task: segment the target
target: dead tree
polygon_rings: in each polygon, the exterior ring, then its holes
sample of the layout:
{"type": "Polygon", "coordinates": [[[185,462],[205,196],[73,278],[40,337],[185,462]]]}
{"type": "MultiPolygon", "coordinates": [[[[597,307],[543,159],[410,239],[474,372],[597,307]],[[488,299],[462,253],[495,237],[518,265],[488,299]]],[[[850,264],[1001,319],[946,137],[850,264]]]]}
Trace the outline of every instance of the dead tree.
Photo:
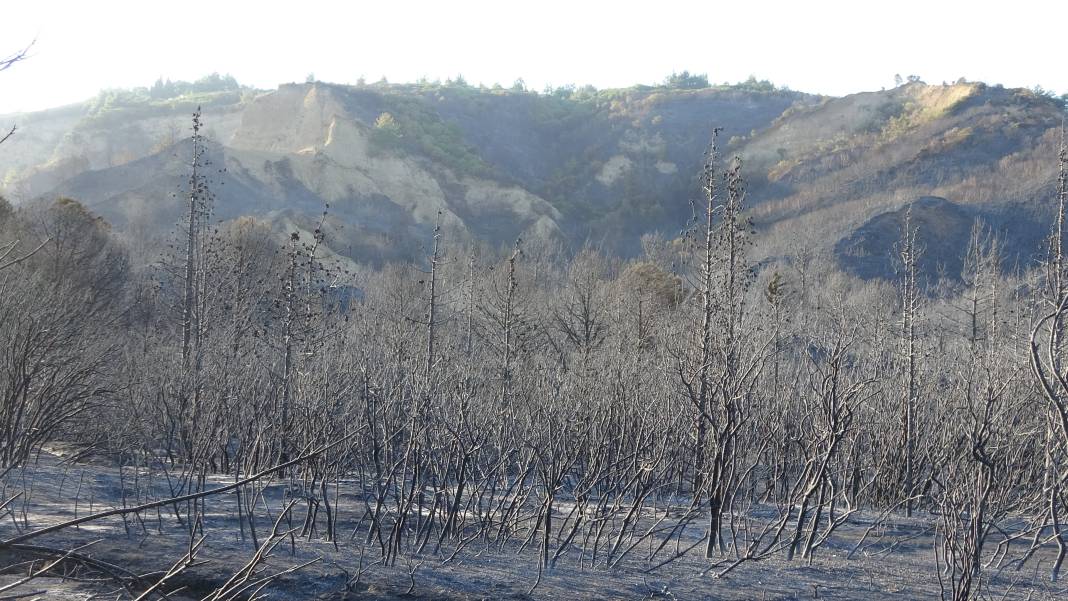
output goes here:
{"type": "Polygon", "coordinates": [[[740,436],[749,409],[746,405],[761,372],[771,340],[765,340],[746,303],[746,294],[753,281],[753,270],[747,265],[746,254],[752,227],[744,214],[745,187],[741,175],[741,161],[736,158],[723,176],[727,190],[726,199],[720,203],[717,185],[717,128],[714,132],[702,178],[706,203],[698,224],[703,243],[697,252],[700,263],[697,273],[700,312],[697,318],[694,350],[680,355],[677,367],[685,396],[696,414],[693,484],[694,503],[707,497],[709,521],[705,552],[707,558],[725,547],[720,536],[725,517],[731,514],[736,489],[741,483],[740,476],[753,467],[738,459],[751,460],[744,450],[738,448],[740,442],[755,442],[740,436]]]}
{"type": "Polygon", "coordinates": [[[193,338],[196,327],[196,298],[198,269],[197,264],[203,249],[201,242],[202,225],[207,215],[208,187],[202,171],[205,151],[200,131],[202,125],[200,106],[192,115],[192,151],[188,184],[185,224],[186,232],[183,270],[184,274],[184,290],[181,307],[182,345],[182,358],[184,367],[189,370],[194,341],[193,338]]]}
{"type": "Polygon", "coordinates": [[[919,293],[917,285],[917,264],[919,253],[916,242],[916,230],[911,223],[911,205],[906,211],[899,251],[901,266],[900,285],[901,313],[899,349],[901,376],[901,429],[903,494],[906,515],[911,518],[913,510],[912,497],[914,493],[916,461],[915,444],[915,420],[917,389],[917,372],[916,323],[919,306],[919,293]]]}
{"type": "Polygon", "coordinates": [[[441,226],[440,222],[441,214],[439,210],[439,223],[434,226],[432,253],[429,258],[430,264],[430,276],[428,306],[426,315],[427,321],[427,337],[425,358],[424,375],[426,394],[430,393],[432,371],[435,363],[435,338],[438,325],[438,307],[439,301],[438,294],[439,262],[441,258],[441,226]]]}
{"type": "MultiPolygon", "coordinates": [[[[26,59],[30,50],[36,41],[32,41],[27,46],[5,57],[0,57],[0,72],[5,71],[17,63],[26,59]]],[[[10,129],[0,137],[0,144],[4,143],[16,132],[17,126],[12,125],[10,129]]]]}
{"type": "Polygon", "coordinates": [[[1046,435],[1048,451],[1046,463],[1048,472],[1045,489],[1045,511],[1054,532],[1053,538],[1058,550],[1051,572],[1051,580],[1056,581],[1068,551],[1068,534],[1065,530],[1065,522],[1068,517],[1068,471],[1063,470],[1068,452],[1068,367],[1065,363],[1064,332],[1065,320],[1068,314],[1068,275],[1065,271],[1064,256],[1065,219],[1068,202],[1068,150],[1063,135],[1059,155],[1059,171],[1057,181],[1056,210],[1045,268],[1044,302],[1030,336],[1029,350],[1030,367],[1041,392],[1047,402],[1048,414],[1046,435]]]}

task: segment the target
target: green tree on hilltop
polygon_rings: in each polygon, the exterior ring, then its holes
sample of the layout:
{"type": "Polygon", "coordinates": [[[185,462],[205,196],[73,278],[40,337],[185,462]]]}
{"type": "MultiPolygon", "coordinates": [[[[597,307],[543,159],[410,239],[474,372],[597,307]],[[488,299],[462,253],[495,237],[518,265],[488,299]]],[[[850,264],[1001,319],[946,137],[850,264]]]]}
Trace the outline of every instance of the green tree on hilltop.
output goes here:
{"type": "Polygon", "coordinates": [[[671,88],[688,89],[701,89],[709,87],[709,82],[706,74],[690,73],[687,69],[677,73],[673,72],[665,78],[664,85],[671,88]]]}

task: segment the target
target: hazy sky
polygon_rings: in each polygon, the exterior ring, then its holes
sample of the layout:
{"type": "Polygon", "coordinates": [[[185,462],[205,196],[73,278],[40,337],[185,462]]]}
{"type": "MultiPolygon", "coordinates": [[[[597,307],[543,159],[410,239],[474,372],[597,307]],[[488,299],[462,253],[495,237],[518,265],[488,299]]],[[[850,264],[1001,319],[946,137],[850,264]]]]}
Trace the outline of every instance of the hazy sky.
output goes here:
{"type": "Polygon", "coordinates": [[[148,86],[158,77],[191,80],[215,71],[234,75],[242,83],[270,89],[282,82],[302,81],[310,71],[323,81],[354,82],[362,75],[371,82],[384,75],[396,82],[463,75],[468,82],[509,85],[520,76],[533,88],[571,83],[613,87],[656,82],[675,69],[706,73],[713,82],[743,80],[752,74],[795,89],[837,95],[892,86],[895,74],[917,74],[930,83],[966,78],[1014,86],[1042,85],[1059,93],[1068,91],[1068,44],[1063,33],[1068,17],[1068,0],[853,0],[613,1],[357,1],[112,1],[2,0],[0,55],[7,55],[36,38],[31,57],[0,75],[0,112],[41,109],[86,99],[102,88],[148,86]]]}

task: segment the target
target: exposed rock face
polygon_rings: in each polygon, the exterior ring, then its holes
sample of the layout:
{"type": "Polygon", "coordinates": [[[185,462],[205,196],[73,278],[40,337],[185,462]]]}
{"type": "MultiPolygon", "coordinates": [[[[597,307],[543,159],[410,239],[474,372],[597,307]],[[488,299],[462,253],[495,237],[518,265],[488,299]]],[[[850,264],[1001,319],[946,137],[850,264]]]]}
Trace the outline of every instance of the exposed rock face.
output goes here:
{"type": "Polygon", "coordinates": [[[305,85],[282,85],[277,91],[260,95],[243,110],[240,127],[235,131],[229,145],[235,148],[281,153],[296,153],[313,149],[321,149],[329,139],[329,127],[336,119],[348,117],[343,107],[327,89],[315,84],[305,85]]]}
{"type": "Polygon", "coordinates": [[[634,165],[633,161],[624,155],[615,155],[604,163],[600,171],[596,177],[597,181],[606,187],[611,187],[621,178],[631,171],[634,165]]]}

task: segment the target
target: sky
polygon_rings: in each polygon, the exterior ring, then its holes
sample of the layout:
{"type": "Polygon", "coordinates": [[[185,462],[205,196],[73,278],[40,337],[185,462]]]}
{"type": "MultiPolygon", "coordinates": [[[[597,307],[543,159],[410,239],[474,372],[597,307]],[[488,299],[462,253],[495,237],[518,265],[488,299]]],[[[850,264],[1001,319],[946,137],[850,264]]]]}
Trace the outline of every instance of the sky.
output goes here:
{"type": "Polygon", "coordinates": [[[33,42],[28,58],[0,74],[0,113],[35,110],[86,100],[103,88],[150,86],[158,77],[191,81],[213,72],[232,75],[244,84],[271,90],[282,82],[303,81],[311,72],[321,81],[353,83],[359,79],[399,82],[462,76],[470,83],[509,85],[521,77],[532,90],[572,83],[607,88],[659,82],[674,70],[706,73],[712,82],[737,82],[752,76],[800,91],[836,95],[893,87],[895,75],[917,75],[929,83],[966,79],[1068,92],[1068,44],[1062,32],[1068,20],[1068,0],[847,0],[752,0],[536,1],[290,0],[141,1],[3,0],[0,16],[0,56],[6,56],[33,42]]]}

